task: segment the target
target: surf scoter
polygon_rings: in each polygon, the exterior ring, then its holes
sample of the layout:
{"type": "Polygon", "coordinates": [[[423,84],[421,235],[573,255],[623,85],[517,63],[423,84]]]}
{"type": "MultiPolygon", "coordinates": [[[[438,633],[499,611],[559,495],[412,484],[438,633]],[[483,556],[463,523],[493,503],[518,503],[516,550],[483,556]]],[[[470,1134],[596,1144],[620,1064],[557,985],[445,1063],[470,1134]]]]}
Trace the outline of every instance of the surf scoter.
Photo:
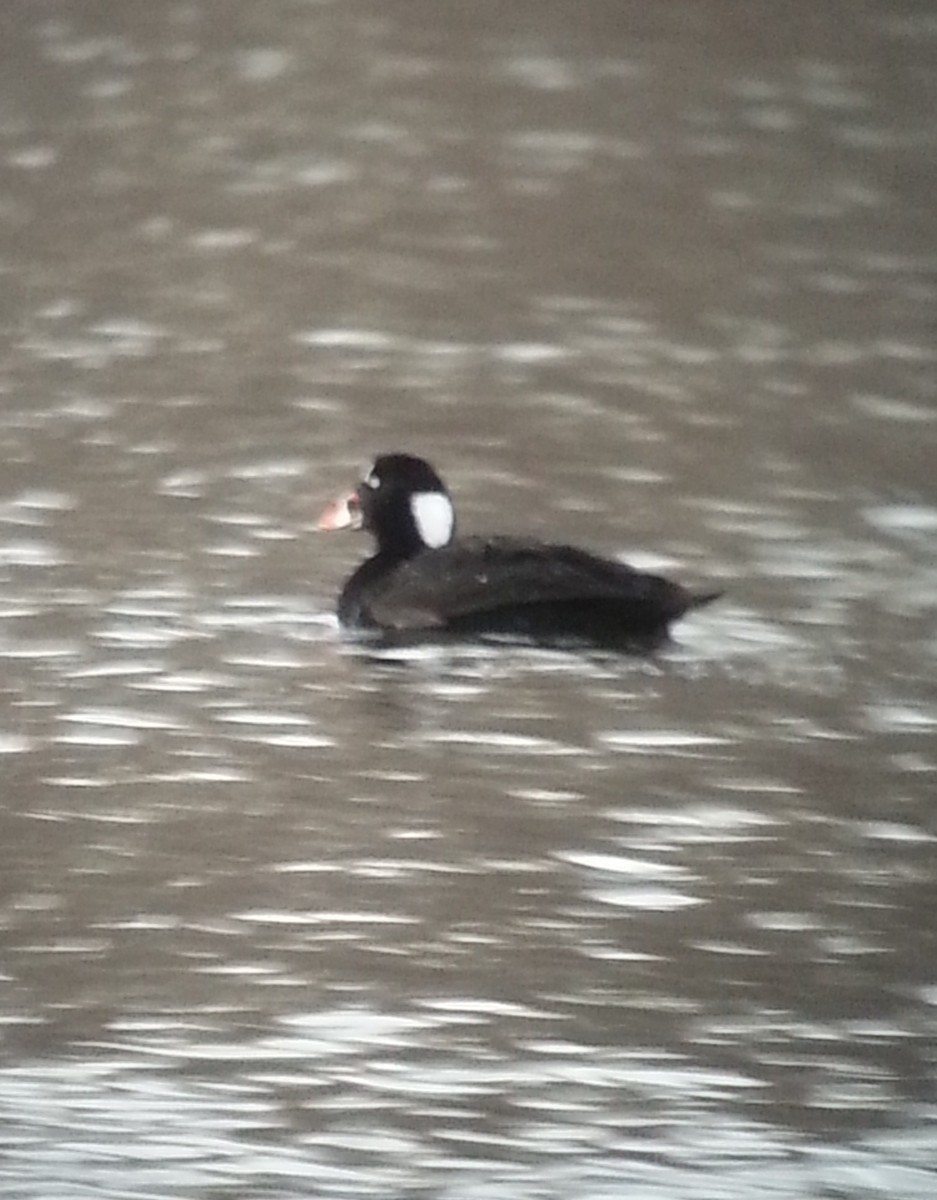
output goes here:
{"type": "Polygon", "coordinates": [[[354,571],[342,590],[338,604],[338,618],[345,628],[397,637],[417,634],[496,635],[548,644],[576,642],[621,649],[649,650],[666,640],[670,624],[692,609],[717,598],[718,592],[694,593],[676,583],[568,545],[519,538],[474,536],[455,539],[455,509],[443,481],[427,462],[406,453],[381,454],[354,491],[329,505],[318,522],[319,530],[364,529],[376,539],[377,551],[354,571]]]}

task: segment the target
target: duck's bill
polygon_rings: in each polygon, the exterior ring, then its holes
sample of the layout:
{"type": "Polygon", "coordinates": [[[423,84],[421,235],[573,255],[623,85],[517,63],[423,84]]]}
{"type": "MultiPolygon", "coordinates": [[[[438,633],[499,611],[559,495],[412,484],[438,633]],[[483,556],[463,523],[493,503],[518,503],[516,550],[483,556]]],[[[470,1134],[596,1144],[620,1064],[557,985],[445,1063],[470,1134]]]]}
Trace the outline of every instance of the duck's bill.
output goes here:
{"type": "Polygon", "coordinates": [[[360,529],[362,522],[361,506],[356,491],[338,499],[329,504],[319,518],[316,528],[320,531],[333,531],[345,529],[360,529]]]}

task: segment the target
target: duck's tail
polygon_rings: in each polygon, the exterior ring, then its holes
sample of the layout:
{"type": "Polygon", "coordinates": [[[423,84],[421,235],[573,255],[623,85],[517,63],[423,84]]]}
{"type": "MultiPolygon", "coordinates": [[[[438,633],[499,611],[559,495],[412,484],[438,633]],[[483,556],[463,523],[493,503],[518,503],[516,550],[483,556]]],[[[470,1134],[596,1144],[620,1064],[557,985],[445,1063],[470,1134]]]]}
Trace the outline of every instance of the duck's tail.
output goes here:
{"type": "Polygon", "coordinates": [[[721,598],[725,594],[723,590],[717,590],[698,593],[689,593],[687,604],[687,611],[705,606],[721,598]]]}

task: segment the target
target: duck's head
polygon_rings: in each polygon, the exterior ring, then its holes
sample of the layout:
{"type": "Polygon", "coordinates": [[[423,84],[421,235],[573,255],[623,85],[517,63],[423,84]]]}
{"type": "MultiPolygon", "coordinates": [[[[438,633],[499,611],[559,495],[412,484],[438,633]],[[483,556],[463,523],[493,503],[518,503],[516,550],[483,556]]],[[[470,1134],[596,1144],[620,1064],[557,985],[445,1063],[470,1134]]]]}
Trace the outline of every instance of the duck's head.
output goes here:
{"type": "Polygon", "coordinates": [[[455,512],[451,497],[436,471],[423,459],[404,453],[378,455],[354,491],[330,503],[320,518],[317,529],[328,531],[348,528],[365,530],[375,537],[379,551],[403,558],[428,550],[443,548],[452,540],[455,530],[455,512]]]}

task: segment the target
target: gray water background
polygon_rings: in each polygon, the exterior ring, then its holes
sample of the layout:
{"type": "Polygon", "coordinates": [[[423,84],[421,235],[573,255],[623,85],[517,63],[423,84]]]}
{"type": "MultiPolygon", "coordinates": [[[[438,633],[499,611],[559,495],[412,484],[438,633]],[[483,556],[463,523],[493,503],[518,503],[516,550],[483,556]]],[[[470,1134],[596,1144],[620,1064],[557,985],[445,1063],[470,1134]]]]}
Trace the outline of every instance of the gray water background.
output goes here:
{"type": "Polygon", "coordinates": [[[931,1199],[937,1192],[935,885],[937,881],[937,409],[935,405],[937,20],[930,4],[518,2],[107,3],[6,0],[0,20],[0,1185],[5,1200],[380,1197],[461,1200],[931,1199]],[[378,450],[425,453],[451,484],[463,529],[522,532],[574,541],[727,593],[654,661],[471,646],[379,656],[341,641],[333,599],[366,543],[311,532],[318,511],[378,450]]]}

